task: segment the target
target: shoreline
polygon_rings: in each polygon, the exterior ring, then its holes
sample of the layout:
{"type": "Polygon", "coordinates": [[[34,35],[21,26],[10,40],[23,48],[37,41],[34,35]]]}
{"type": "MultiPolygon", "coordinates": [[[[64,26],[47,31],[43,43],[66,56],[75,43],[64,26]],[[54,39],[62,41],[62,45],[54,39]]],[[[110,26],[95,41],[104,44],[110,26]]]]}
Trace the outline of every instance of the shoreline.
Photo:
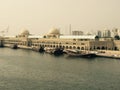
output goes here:
{"type": "MultiPolygon", "coordinates": [[[[96,51],[90,51],[93,52],[97,52],[96,55],[96,57],[102,57],[107,58],[120,59],[120,51],[106,50],[98,50],[96,51]]],[[[34,47],[31,47],[19,45],[18,48],[19,49],[23,49],[30,50],[39,52],[38,48],[36,46],[35,50],[32,48],[34,47]]],[[[5,45],[4,47],[13,48],[9,45],[5,45]]]]}

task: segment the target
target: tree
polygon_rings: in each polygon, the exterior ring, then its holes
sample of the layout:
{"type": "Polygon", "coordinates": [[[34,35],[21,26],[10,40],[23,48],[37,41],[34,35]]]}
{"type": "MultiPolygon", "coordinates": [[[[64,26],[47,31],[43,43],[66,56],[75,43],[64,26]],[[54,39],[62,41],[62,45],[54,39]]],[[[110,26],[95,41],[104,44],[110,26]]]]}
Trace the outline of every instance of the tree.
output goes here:
{"type": "Polygon", "coordinates": [[[46,38],[46,36],[43,36],[43,38],[46,38]]]}
{"type": "Polygon", "coordinates": [[[115,40],[119,40],[120,38],[118,35],[115,35],[114,38],[115,40]]]}
{"type": "Polygon", "coordinates": [[[99,36],[95,36],[95,40],[99,40],[99,36]]]}

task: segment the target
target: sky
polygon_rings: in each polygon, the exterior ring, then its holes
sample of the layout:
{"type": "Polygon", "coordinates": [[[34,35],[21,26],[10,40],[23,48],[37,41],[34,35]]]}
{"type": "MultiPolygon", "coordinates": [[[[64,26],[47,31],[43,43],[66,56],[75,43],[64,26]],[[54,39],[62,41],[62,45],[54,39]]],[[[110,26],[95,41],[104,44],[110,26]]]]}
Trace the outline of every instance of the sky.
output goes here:
{"type": "Polygon", "coordinates": [[[61,33],[65,34],[69,34],[69,26],[71,23],[71,29],[74,30],[78,30],[86,32],[94,32],[98,30],[110,29],[110,30],[116,27],[116,28],[120,28],[120,0],[0,0],[0,31],[5,30],[9,25],[9,29],[8,32],[5,33],[11,35],[16,35],[20,33],[22,29],[22,28],[26,28],[32,34],[38,34],[42,35],[47,33],[51,28],[56,27],[54,28],[59,28],[61,33]]]}

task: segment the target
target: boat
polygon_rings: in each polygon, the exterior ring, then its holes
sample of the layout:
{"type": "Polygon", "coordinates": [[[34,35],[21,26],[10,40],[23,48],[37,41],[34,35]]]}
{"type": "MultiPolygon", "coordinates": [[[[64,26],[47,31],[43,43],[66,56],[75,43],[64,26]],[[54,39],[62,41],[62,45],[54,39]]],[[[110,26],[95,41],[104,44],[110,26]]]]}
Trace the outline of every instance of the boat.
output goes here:
{"type": "Polygon", "coordinates": [[[61,48],[55,48],[57,49],[53,50],[53,54],[56,55],[62,55],[63,53],[63,49],[61,48]]]}
{"type": "Polygon", "coordinates": [[[63,49],[59,48],[57,48],[45,47],[44,49],[46,53],[57,55],[62,55],[63,53],[63,49]]]}
{"type": "Polygon", "coordinates": [[[18,45],[16,44],[14,44],[12,45],[11,46],[12,49],[17,49],[18,47],[18,45]]]}
{"type": "Polygon", "coordinates": [[[44,52],[44,50],[45,52],[44,47],[40,47],[39,50],[40,53],[44,52]]]}
{"type": "Polygon", "coordinates": [[[96,53],[91,52],[87,51],[84,51],[76,50],[69,49],[64,52],[66,52],[68,56],[77,57],[82,57],[89,58],[96,57],[96,53]]]}
{"type": "Polygon", "coordinates": [[[52,54],[52,51],[55,49],[53,48],[45,47],[44,49],[46,53],[52,54]]]}
{"type": "Polygon", "coordinates": [[[32,47],[32,50],[35,51],[40,52],[40,53],[44,52],[44,47],[32,47]]]}

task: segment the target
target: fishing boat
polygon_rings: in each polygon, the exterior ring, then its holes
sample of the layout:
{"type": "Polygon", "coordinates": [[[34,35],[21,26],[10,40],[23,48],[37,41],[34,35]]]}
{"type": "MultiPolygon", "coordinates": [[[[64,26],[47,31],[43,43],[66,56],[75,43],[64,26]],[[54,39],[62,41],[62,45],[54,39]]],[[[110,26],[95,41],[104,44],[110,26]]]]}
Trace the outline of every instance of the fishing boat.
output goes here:
{"type": "Polygon", "coordinates": [[[96,54],[92,52],[85,51],[75,50],[67,49],[69,50],[64,51],[66,52],[68,56],[77,57],[82,57],[91,58],[96,56],[96,54]]]}

